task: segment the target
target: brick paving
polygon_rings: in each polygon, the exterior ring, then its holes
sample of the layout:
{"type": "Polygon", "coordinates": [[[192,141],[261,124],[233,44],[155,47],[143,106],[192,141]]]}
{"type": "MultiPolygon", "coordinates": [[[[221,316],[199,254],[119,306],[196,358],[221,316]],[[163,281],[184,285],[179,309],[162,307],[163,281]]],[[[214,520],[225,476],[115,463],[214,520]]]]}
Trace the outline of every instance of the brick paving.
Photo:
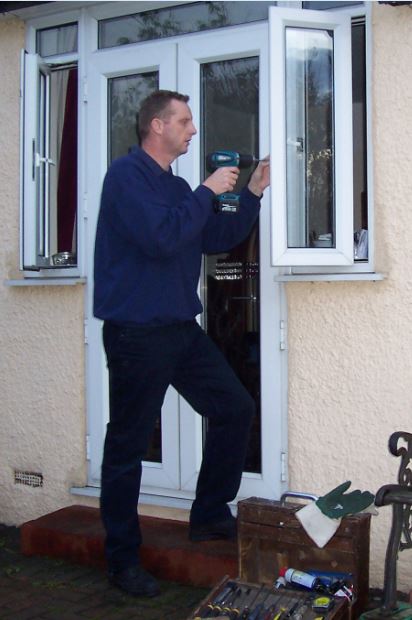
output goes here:
{"type": "Polygon", "coordinates": [[[186,620],[199,603],[208,594],[208,589],[161,581],[161,595],[153,599],[134,598],[109,585],[104,572],[99,569],[71,564],[62,560],[34,556],[26,557],[20,551],[19,532],[17,528],[0,525],[0,620],[11,620],[186,620]]]}

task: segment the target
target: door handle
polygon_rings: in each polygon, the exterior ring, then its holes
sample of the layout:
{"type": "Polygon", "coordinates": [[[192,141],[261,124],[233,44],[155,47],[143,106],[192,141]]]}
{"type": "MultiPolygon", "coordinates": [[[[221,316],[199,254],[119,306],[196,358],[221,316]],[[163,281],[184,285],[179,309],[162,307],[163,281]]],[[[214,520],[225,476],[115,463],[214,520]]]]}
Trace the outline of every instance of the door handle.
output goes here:
{"type": "Polygon", "coordinates": [[[251,295],[247,296],[231,296],[230,299],[235,300],[244,300],[248,301],[255,302],[257,301],[257,297],[254,295],[251,295]]]}

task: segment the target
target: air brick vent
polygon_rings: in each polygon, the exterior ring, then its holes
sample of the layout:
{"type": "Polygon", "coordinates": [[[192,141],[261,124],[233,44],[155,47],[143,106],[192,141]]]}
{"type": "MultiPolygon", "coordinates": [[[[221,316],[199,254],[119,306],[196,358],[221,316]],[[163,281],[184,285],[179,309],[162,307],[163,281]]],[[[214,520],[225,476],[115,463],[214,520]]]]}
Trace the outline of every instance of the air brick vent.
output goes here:
{"type": "Polygon", "coordinates": [[[15,470],[14,473],[14,480],[15,484],[21,484],[32,487],[43,487],[43,475],[40,473],[29,472],[25,471],[21,471],[15,470]]]}

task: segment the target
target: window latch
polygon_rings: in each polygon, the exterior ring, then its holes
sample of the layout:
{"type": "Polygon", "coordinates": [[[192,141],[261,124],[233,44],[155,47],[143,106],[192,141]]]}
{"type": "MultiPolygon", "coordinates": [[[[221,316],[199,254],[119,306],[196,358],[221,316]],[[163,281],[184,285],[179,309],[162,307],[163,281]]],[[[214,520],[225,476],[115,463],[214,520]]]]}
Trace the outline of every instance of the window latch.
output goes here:
{"type": "Polygon", "coordinates": [[[40,167],[40,164],[43,163],[48,164],[46,165],[51,165],[55,166],[56,164],[51,158],[45,157],[41,157],[39,153],[35,153],[35,167],[40,167]]]}
{"type": "Polygon", "coordinates": [[[295,140],[294,140],[290,138],[287,139],[287,144],[288,146],[292,146],[296,148],[297,152],[302,153],[303,153],[304,138],[300,137],[295,140]]]}

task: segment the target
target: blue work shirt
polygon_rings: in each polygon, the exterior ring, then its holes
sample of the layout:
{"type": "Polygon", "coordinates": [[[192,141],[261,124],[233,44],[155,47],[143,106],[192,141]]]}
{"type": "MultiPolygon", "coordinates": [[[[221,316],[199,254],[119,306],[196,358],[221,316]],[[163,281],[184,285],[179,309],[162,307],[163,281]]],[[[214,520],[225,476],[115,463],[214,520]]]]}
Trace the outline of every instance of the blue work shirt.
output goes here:
{"type": "Polygon", "coordinates": [[[202,184],[193,191],[185,180],[164,169],[139,147],[134,147],[129,154],[114,161],[107,172],[103,186],[96,236],[94,266],[94,314],[97,318],[122,324],[165,325],[194,319],[203,309],[197,293],[202,253],[219,253],[229,250],[246,238],[258,215],[261,200],[245,187],[241,193],[239,213],[235,214],[215,214],[213,204],[214,193],[202,184]]]}

